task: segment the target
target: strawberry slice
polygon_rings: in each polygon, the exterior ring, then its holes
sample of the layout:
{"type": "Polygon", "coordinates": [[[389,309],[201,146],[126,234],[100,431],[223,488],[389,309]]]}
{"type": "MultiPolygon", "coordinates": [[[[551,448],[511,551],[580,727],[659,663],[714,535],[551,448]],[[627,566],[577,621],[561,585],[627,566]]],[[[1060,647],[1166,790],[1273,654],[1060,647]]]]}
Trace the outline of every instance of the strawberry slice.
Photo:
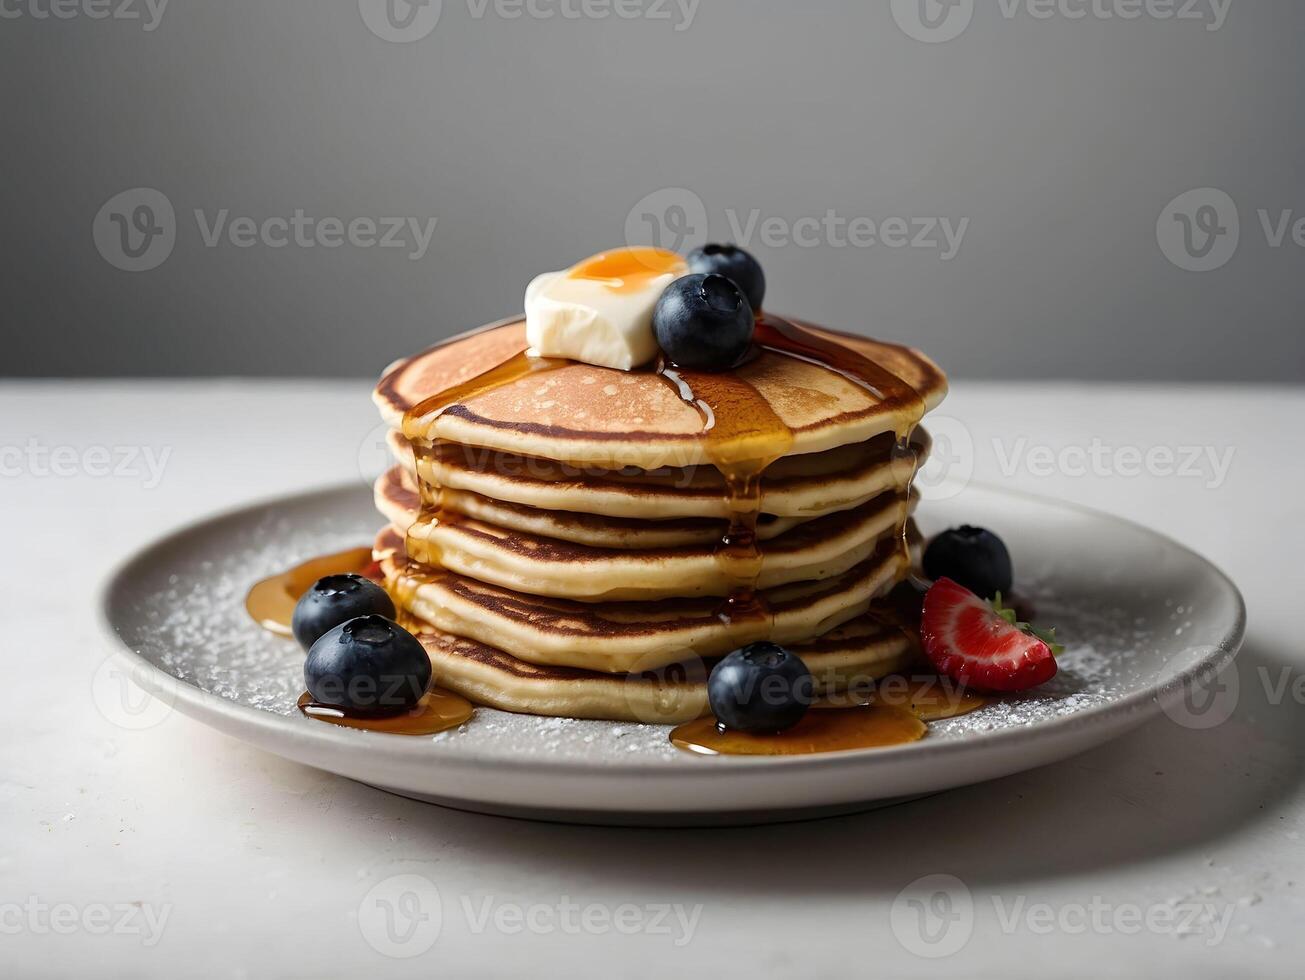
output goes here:
{"type": "Polygon", "coordinates": [[[924,597],[921,636],[924,650],[929,660],[940,673],[966,686],[989,691],[1020,691],[1030,689],[1051,679],[1057,672],[1055,654],[1059,649],[1052,638],[1037,635],[1028,624],[1018,622],[1013,612],[1002,607],[1000,593],[993,605],[945,576],[935,582],[924,597]]]}

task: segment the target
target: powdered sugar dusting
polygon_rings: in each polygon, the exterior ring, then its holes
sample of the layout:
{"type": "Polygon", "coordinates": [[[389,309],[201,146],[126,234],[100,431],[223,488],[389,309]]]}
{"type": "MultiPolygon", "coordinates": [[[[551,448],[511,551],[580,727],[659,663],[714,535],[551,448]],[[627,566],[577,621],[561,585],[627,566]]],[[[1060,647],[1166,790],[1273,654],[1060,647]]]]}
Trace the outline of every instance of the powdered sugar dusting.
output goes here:
{"type": "MultiPolygon", "coordinates": [[[[315,505],[275,506],[218,520],[159,550],[119,588],[111,614],[128,645],[179,680],[230,701],[286,717],[288,724],[322,724],[299,715],[294,703],[302,691],[302,653],[291,640],[272,635],[251,622],[244,609],[244,598],[251,584],[309,558],[369,543],[375,533],[376,517],[364,497],[337,495],[315,505]]],[[[1196,612],[1189,601],[1100,587],[1093,598],[1065,585],[1065,576],[1029,572],[1024,584],[1039,625],[1055,627],[1066,646],[1055,681],[1028,695],[997,699],[969,715],[933,723],[925,742],[975,738],[1011,729],[1029,729],[1106,704],[1153,682],[1177,631],[1191,631],[1196,612]]],[[[703,765],[702,758],[677,751],[668,743],[666,726],[523,716],[481,708],[467,724],[430,738],[432,752],[472,751],[483,757],[562,759],[602,764],[703,765]]],[[[355,731],[359,739],[392,737],[355,731]]]]}

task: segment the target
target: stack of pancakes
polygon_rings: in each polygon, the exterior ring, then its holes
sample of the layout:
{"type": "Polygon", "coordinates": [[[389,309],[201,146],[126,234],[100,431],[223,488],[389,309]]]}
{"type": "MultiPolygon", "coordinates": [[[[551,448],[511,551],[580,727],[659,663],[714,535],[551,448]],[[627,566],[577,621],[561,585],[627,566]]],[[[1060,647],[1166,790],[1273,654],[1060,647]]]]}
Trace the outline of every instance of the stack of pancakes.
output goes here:
{"type": "MultiPolygon", "coordinates": [[[[927,438],[918,428],[904,453],[897,437],[916,422],[849,377],[805,359],[765,350],[734,373],[787,427],[784,455],[763,470],[756,535],[761,567],[755,583],[765,616],[732,616],[722,612],[732,586],[718,551],[739,504],[703,442],[703,416],[667,378],[650,371],[622,372],[575,362],[471,394],[427,417],[411,410],[433,395],[478,377],[526,348],[524,325],[518,320],[478,331],[392,365],[374,391],[398,463],[375,483],[376,504],[389,523],[376,540],[376,556],[407,625],[418,635],[432,658],[437,683],[482,704],[532,714],[674,723],[706,712],[706,678],[714,659],[758,638],[782,643],[804,659],[822,692],[901,669],[915,653],[915,641],[883,596],[909,573],[910,553],[901,540],[913,502],[908,491],[916,457],[927,451],[927,438]],[[402,430],[407,429],[425,449],[417,454],[402,430]]],[[[946,392],[945,377],[929,360],[914,351],[861,338],[820,332],[888,369],[918,393],[925,409],[933,409],[946,392]]]]}

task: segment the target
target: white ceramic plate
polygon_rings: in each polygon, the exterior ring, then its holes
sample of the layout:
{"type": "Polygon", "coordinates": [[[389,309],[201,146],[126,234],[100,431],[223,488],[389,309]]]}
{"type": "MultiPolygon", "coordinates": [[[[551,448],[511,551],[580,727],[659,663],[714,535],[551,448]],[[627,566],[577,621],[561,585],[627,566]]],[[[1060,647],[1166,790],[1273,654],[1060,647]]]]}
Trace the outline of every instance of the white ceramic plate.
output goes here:
{"type": "Polygon", "coordinates": [[[1220,571],[1186,548],[1135,524],[1058,502],[973,485],[951,500],[925,502],[920,519],[926,533],[963,522],[988,526],[1003,536],[1014,556],[1018,591],[1034,602],[1040,624],[1055,625],[1067,646],[1056,681],[1034,694],[993,703],[968,716],[934,724],[921,742],[890,748],[798,757],[701,757],[675,750],[662,726],[531,717],[481,708],[465,727],[427,739],[344,729],[301,716],[293,704],[302,690],[302,656],[294,642],[269,635],[247,619],[242,602],[251,583],[312,556],[369,543],[379,523],[367,489],[350,486],[288,497],[208,519],[166,537],[134,556],[106,585],[102,604],[107,627],[129,650],[131,676],[150,693],[208,725],[273,753],[407,796],[474,811],[578,822],[698,825],[797,819],[875,806],[1053,763],[1124,733],[1164,710],[1178,723],[1201,727],[1211,703],[1192,698],[1232,659],[1243,638],[1245,614],[1239,591],[1220,571]]]}

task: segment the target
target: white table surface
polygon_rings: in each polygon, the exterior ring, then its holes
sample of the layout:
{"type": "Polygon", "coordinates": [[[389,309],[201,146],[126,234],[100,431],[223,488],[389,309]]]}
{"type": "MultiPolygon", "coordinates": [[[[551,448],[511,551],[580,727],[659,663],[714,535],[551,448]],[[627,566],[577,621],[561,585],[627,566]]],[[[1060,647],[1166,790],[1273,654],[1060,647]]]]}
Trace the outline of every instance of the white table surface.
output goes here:
{"type": "Polygon", "coordinates": [[[359,449],[376,426],[363,382],[55,383],[0,383],[0,538],[4,543],[3,736],[0,740],[0,973],[6,976],[369,977],[418,972],[431,976],[965,976],[969,977],[1298,975],[1305,952],[1305,656],[1300,619],[1305,615],[1305,389],[1233,387],[1101,387],[1048,384],[957,384],[942,414],[965,421],[978,478],[1070,499],[1142,521],[1185,542],[1221,565],[1246,593],[1251,628],[1239,662],[1240,704],[1229,722],[1198,732],[1163,718],[1114,743],[1059,765],[870,814],[797,825],[713,831],[642,831],[546,825],[459,813],[404,800],[266,755],[173,712],[146,730],[124,730],[97,710],[91,681],[111,651],[95,626],[96,587],[117,560],[164,530],[245,501],[359,477],[359,449]],[[408,961],[378,953],[360,925],[359,906],[371,887],[397,874],[420,874],[438,887],[441,932],[427,951],[408,961]],[[939,960],[917,957],[892,926],[893,900],[919,876],[952,874],[970,891],[974,920],[963,949],[939,960]],[[1120,475],[1130,450],[1193,446],[1235,452],[1226,475],[1120,475]],[[94,446],[169,452],[159,480],[138,460],[104,476],[94,446]],[[1031,446],[1092,448],[1101,445],[1093,471],[1080,474],[1073,456],[1049,476],[1031,446]],[[691,932],[658,915],[659,905],[697,915],[691,932]],[[1179,935],[1188,908],[1207,910],[1179,935]]]}

